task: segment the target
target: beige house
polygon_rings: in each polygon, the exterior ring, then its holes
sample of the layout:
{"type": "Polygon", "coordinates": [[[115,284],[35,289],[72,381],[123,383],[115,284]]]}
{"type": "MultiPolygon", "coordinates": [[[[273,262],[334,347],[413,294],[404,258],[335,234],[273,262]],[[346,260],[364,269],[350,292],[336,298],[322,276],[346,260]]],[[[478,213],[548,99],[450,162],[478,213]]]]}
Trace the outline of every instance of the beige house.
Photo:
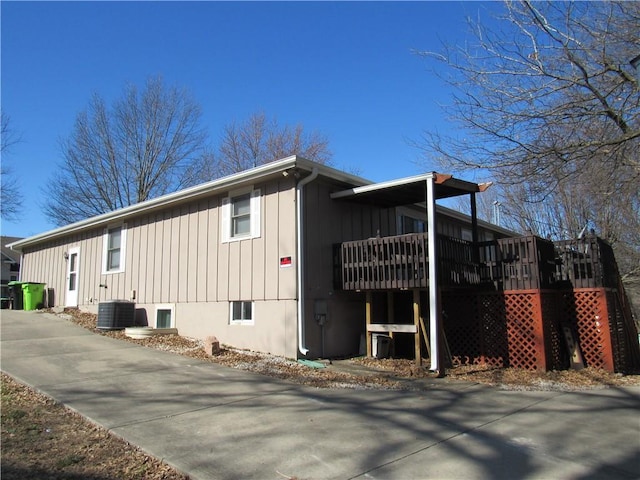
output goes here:
{"type": "Polygon", "coordinates": [[[44,282],[51,293],[49,305],[75,307],[96,313],[100,302],[116,299],[135,301],[137,319],[153,327],[176,327],[181,335],[194,338],[217,337],[222,344],[294,358],[333,357],[358,353],[365,330],[365,294],[340,288],[340,245],[348,241],[429,231],[429,224],[440,234],[465,240],[487,240],[512,235],[508,231],[434,204],[437,198],[469,193],[475,211],[475,194],[483,187],[434,173],[379,184],[294,156],[266,165],[88,219],[12,243],[9,247],[22,253],[21,281],[44,282]]]}

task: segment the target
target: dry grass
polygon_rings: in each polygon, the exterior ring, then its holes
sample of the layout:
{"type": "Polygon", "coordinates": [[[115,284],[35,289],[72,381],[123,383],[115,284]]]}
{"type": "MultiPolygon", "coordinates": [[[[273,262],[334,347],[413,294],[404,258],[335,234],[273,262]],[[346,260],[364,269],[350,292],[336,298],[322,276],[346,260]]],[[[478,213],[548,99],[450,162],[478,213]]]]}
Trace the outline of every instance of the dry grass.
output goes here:
{"type": "MultiPolygon", "coordinates": [[[[501,368],[488,365],[465,365],[447,369],[447,379],[473,382],[489,385],[511,390],[548,390],[569,391],[604,388],[616,386],[640,386],[640,375],[627,375],[608,372],[600,369],[586,368],[579,370],[565,370],[559,371],[537,372],[513,368],[501,368]]],[[[384,359],[379,360],[363,358],[355,361],[402,378],[419,378],[428,376],[424,369],[417,368],[413,361],[406,360],[384,359]]]]}
{"type": "Polygon", "coordinates": [[[107,430],[92,423],[60,404],[2,374],[1,379],[1,398],[2,420],[1,433],[2,451],[1,476],[3,480],[46,479],[113,479],[184,480],[189,478],[151,456],[146,454],[136,447],[110,434],[107,430]]]}

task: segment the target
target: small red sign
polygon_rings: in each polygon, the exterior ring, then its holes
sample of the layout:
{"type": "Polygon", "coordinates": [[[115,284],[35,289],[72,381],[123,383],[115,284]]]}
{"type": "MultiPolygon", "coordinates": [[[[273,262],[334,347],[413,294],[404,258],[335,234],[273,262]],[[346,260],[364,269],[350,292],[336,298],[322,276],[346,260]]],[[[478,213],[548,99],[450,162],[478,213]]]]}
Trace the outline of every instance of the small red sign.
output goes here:
{"type": "Polygon", "coordinates": [[[281,257],[280,260],[280,267],[282,268],[291,267],[292,263],[292,257],[290,256],[286,256],[288,257],[281,257]]]}

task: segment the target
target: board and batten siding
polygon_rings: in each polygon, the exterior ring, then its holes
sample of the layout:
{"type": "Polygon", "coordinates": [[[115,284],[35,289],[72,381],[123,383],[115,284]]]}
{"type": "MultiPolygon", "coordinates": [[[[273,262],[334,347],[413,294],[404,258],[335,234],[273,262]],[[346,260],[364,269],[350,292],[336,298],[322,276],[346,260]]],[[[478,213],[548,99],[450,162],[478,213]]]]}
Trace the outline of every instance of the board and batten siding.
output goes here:
{"type": "MultiPolygon", "coordinates": [[[[259,237],[222,243],[221,238],[221,203],[226,194],[213,196],[135,217],[126,220],[125,269],[122,273],[102,274],[103,236],[107,225],[25,249],[23,253],[22,276],[23,281],[41,282],[54,292],[53,304],[65,306],[67,263],[64,255],[70,248],[79,247],[78,305],[81,309],[97,312],[98,302],[115,299],[135,300],[137,307],[146,309],[150,324],[157,304],[175,304],[175,320],[181,334],[218,335],[221,328],[229,328],[229,301],[284,302],[281,307],[288,322],[295,326],[296,268],[280,268],[280,257],[291,257],[295,261],[295,187],[292,180],[281,179],[277,181],[253,185],[261,190],[261,232],[259,237]],[[216,318],[216,328],[209,328],[212,313],[216,318]],[[187,304],[201,305],[184,310],[187,304]],[[199,318],[185,318],[190,315],[199,318]]],[[[291,326],[276,328],[271,324],[273,331],[292,338],[295,349],[295,327],[291,333],[291,326]]],[[[232,335],[247,337],[247,331],[231,325],[232,335]]],[[[273,316],[279,307],[255,307],[273,316]]],[[[264,350],[282,354],[283,347],[272,348],[267,345],[264,350]]]]}
{"type": "Polygon", "coordinates": [[[330,193],[347,188],[343,185],[321,178],[305,186],[304,220],[305,224],[305,291],[305,319],[306,347],[310,349],[309,357],[334,357],[358,353],[361,335],[364,330],[364,303],[362,295],[352,292],[335,291],[333,280],[334,264],[333,251],[334,245],[349,240],[374,237],[379,233],[382,237],[396,234],[396,217],[394,208],[382,208],[372,205],[330,199],[330,193]],[[327,309],[326,323],[322,326],[315,320],[315,308],[324,308],[325,304],[327,309]]]}
{"type": "MultiPolygon", "coordinates": [[[[400,215],[407,215],[413,218],[426,220],[425,208],[411,205],[387,208],[365,203],[342,200],[332,200],[329,194],[347,187],[326,179],[321,179],[306,186],[305,217],[305,319],[306,347],[310,349],[309,357],[330,357],[358,354],[362,335],[365,331],[365,299],[363,293],[334,290],[333,276],[334,266],[334,245],[347,241],[362,240],[380,235],[382,237],[400,234],[400,215]],[[319,305],[327,310],[326,322],[321,325],[315,318],[315,309],[319,305]]],[[[471,232],[471,223],[439,213],[437,229],[439,233],[462,239],[462,231],[471,232]]],[[[479,227],[479,239],[493,238],[494,234],[483,227],[479,227]]]]}
{"type": "Polygon", "coordinates": [[[104,288],[100,286],[100,279],[102,256],[102,239],[103,231],[95,229],[66,237],[62,239],[58,239],[33,247],[26,248],[23,253],[21,268],[21,280],[27,282],[34,282],[45,283],[48,293],[47,304],[52,305],[65,305],[65,297],[67,278],[67,260],[66,255],[71,247],[79,247],[80,251],[78,276],[83,297],[78,299],[79,303],[84,303],[84,298],[99,299],[107,299],[104,288]],[[88,278],[96,278],[96,282],[89,282],[88,278]],[[97,251],[99,258],[94,258],[97,251]]]}

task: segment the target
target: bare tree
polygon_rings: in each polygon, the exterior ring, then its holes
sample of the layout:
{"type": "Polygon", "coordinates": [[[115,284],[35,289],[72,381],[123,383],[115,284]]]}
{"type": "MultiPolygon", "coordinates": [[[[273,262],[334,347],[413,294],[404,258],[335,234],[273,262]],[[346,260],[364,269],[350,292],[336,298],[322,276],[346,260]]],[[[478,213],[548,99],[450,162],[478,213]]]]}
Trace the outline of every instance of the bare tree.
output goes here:
{"type": "Polygon", "coordinates": [[[18,142],[19,138],[10,126],[10,119],[3,111],[0,115],[0,154],[2,158],[0,169],[0,218],[7,220],[16,220],[22,208],[22,202],[19,193],[19,187],[18,182],[9,165],[7,156],[11,146],[18,142]]]}
{"type": "Polygon", "coordinates": [[[62,143],[63,161],[53,181],[49,185],[46,212],[58,226],[143,201],[201,182],[200,170],[206,134],[200,125],[201,110],[186,90],[175,87],[166,87],[159,76],[148,79],[142,92],[135,85],[126,85],[122,96],[109,108],[98,94],[94,94],[86,110],[78,114],[73,131],[62,143]]]}
{"type": "Polygon", "coordinates": [[[264,113],[255,113],[242,123],[231,122],[224,127],[217,150],[210,158],[210,177],[216,177],[238,172],[283,158],[295,154],[320,163],[328,163],[332,156],[328,146],[328,139],[323,135],[315,131],[310,133],[305,132],[302,125],[290,126],[280,126],[276,119],[268,119],[264,113]]]}
{"type": "Polygon", "coordinates": [[[546,236],[577,235],[587,224],[600,235],[627,252],[635,252],[636,259],[629,264],[640,264],[640,233],[638,221],[640,170],[640,92],[630,60],[640,54],[640,38],[637,34],[640,23],[640,2],[516,2],[506,1],[503,16],[489,29],[480,21],[469,21],[474,39],[462,47],[445,46],[443,53],[421,52],[424,56],[446,66],[446,80],[454,89],[453,104],[446,107],[452,121],[458,128],[452,136],[429,131],[418,144],[446,168],[456,171],[476,170],[489,173],[504,189],[506,210],[522,226],[546,236]]]}
{"type": "Polygon", "coordinates": [[[540,176],[568,163],[589,162],[595,153],[606,154],[613,166],[632,166],[638,178],[640,165],[638,153],[630,148],[636,146],[640,133],[638,88],[629,62],[640,50],[640,42],[636,33],[640,15],[640,4],[633,2],[553,2],[541,4],[507,2],[507,14],[500,19],[508,26],[502,31],[490,31],[479,23],[473,25],[476,43],[460,48],[448,47],[444,55],[435,57],[446,63],[451,76],[447,79],[455,90],[451,119],[464,129],[461,137],[443,136],[436,133],[427,133],[425,147],[439,154],[439,159],[459,168],[489,168],[511,182],[522,181],[522,173],[540,176]]]}

